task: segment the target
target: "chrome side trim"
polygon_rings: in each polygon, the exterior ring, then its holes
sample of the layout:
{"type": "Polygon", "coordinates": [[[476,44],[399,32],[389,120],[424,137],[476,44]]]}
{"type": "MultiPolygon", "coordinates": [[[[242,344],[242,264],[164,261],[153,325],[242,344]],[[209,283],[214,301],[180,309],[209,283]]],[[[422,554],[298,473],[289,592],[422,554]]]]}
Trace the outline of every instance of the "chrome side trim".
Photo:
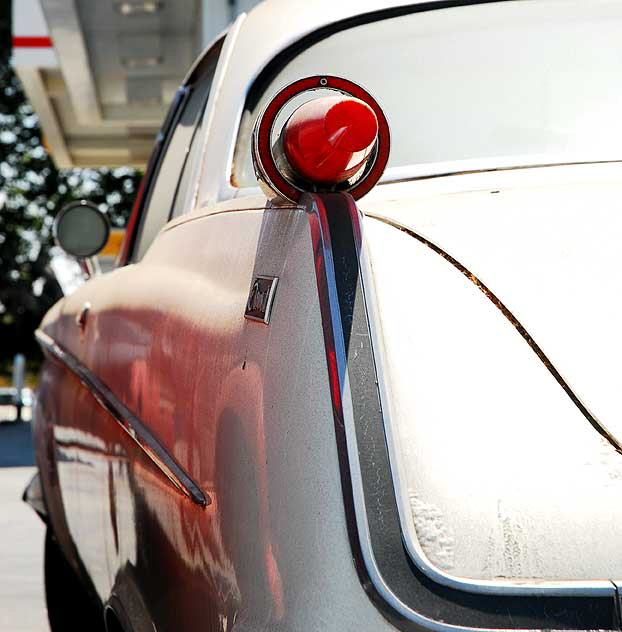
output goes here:
{"type": "MultiPolygon", "coordinates": [[[[381,401],[392,475],[405,547],[415,564],[429,577],[440,584],[456,589],[480,594],[499,595],[590,597],[615,596],[615,584],[610,580],[581,581],[577,580],[542,581],[530,580],[487,580],[465,579],[445,572],[429,561],[418,540],[407,499],[405,480],[394,424],[391,419],[393,399],[390,394],[390,386],[386,378],[384,351],[373,278],[371,264],[363,247],[360,254],[360,267],[373,350],[381,401]]],[[[620,452],[620,444],[605,430],[585,416],[598,433],[610,442],[616,451],[620,452]]],[[[464,268],[457,268],[489,298],[494,295],[473,275],[464,268]]],[[[412,231],[379,215],[367,214],[366,216],[405,231],[410,237],[412,231]]],[[[509,310],[496,297],[494,303],[513,324],[517,319],[508,317],[509,310]]],[[[545,362],[546,366],[559,383],[558,373],[545,362]]],[[[528,343],[538,356],[536,343],[529,337],[528,343]]],[[[560,384],[575,404],[576,397],[560,384]]]]}
{"type": "Polygon", "coordinates": [[[606,165],[622,163],[619,155],[610,157],[566,154],[552,154],[548,155],[535,155],[513,156],[479,159],[470,159],[408,165],[387,168],[378,184],[390,184],[455,176],[502,171],[509,171],[567,166],[606,165]]]}
{"type": "MultiPolygon", "coordinates": [[[[434,632],[488,632],[488,629],[454,625],[433,620],[411,609],[398,598],[385,582],[376,563],[372,549],[365,504],[362,478],[358,452],[351,392],[347,368],[347,358],[340,315],[330,234],[325,214],[319,207],[317,197],[305,196],[302,201],[309,221],[316,272],[316,277],[324,335],[335,426],[345,429],[347,457],[350,470],[348,480],[342,480],[342,484],[350,484],[354,499],[354,507],[359,549],[369,580],[380,597],[400,616],[408,621],[434,632]]],[[[515,632],[527,632],[527,629],[516,629],[515,632]]]]}
{"type": "Polygon", "coordinates": [[[448,586],[412,563],[410,551],[405,547],[401,513],[395,487],[393,455],[386,452],[386,483],[373,475],[378,466],[373,457],[386,450],[391,438],[387,433],[387,386],[378,370],[383,368],[377,352],[382,350],[377,329],[367,334],[368,343],[363,341],[365,327],[374,316],[373,299],[374,288],[370,262],[365,256],[360,213],[350,199],[350,216],[356,251],[359,290],[353,293],[338,294],[338,270],[333,252],[335,245],[326,207],[330,205],[330,216],[343,212],[343,200],[337,200],[337,195],[306,195],[302,201],[309,220],[328,370],[347,524],[354,562],[363,586],[371,600],[394,626],[406,631],[424,628],[435,632],[476,631],[508,629],[514,617],[523,622],[512,630],[551,629],[547,622],[556,622],[553,628],[566,630],[589,629],[581,625],[559,625],[568,607],[569,619],[586,607],[583,621],[595,616],[591,629],[609,629],[618,625],[617,620],[605,624],[608,609],[614,618],[615,585],[605,581],[593,591],[564,586],[560,592],[543,586],[530,587],[518,586],[505,590],[497,586],[482,590],[465,584],[448,586]],[[362,375],[365,382],[375,379],[380,393],[377,405],[372,397],[359,402],[362,375]],[[387,535],[402,553],[387,548],[388,559],[382,557],[382,528],[391,530],[387,535]],[[387,576],[388,565],[402,571],[409,568],[406,584],[393,583],[404,580],[387,576]],[[378,522],[377,503],[387,509],[393,501],[395,509],[395,520],[387,512],[386,521],[378,522]],[[352,328],[347,335],[357,336],[356,350],[350,355],[344,336],[350,318],[352,328]],[[358,365],[358,358],[366,355],[368,346],[373,367],[358,365]],[[379,416],[382,423],[379,433],[364,421],[379,416]],[[352,302],[352,313],[346,308],[345,325],[342,320],[341,299],[352,302]],[[416,604],[433,596],[436,603],[421,611],[416,604]],[[422,587],[417,596],[405,588],[408,584],[422,587]],[[441,601],[448,605],[448,610],[438,610],[441,601]],[[394,500],[385,502],[388,493],[394,500]]]}
{"type": "Polygon", "coordinates": [[[106,385],[75,357],[63,348],[52,338],[41,330],[37,330],[34,335],[44,351],[59,361],[76,375],[97,401],[116,421],[125,432],[129,435],[145,454],[179,491],[190,499],[194,503],[204,507],[212,503],[208,495],[203,492],[198,485],[183,469],[174,458],[160,443],[153,435],[146,425],[135,416],[114,394],[106,385]]]}

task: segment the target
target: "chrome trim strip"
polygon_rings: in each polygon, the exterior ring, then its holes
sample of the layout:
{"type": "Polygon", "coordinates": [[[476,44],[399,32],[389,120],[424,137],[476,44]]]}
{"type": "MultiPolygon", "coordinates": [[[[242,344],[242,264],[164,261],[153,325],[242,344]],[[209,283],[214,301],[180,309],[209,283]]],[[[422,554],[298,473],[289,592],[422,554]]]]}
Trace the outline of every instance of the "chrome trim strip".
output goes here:
{"type": "MultiPolygon", "coordinates": [[[[351,392],[347,368],[347,359],[340,314],[329,230],[315,199],[303,201],[309,222],[314,255],[320,308],[325,339],[328,368],[335,423],[345,428],[347,456],[350,467],[349,479],[354,497],[354,505],[356,526],[363,563],[374,588],[385,602],[399,614],[407,620],[435,632],[488,632],[487,628],[462,627],[436,621],[418,613],[402,602],[392,591],[383,579],[374,558],[365,505],[361,469],[359,459],[351,392]],[[338,392],[334,392],[334,386],[338,386],[338,392]],[[333,383],[337,377],[338,384],[333,383]]],[[[527,632],[527,629],[517,629],[513,632],[527,632]]]]}
{"type": "MultiPolygon", "coordinates": [[[[347,440],[347,448],[350,464],[351,480],[354,497],[355,514],[362,554],[369,577],[375,588],[383,599],[398,613],[413,622],[435,632],[465,631],[474,632],[487,632],[489,628],[479,628],[458,626],[433,620],[415,611],[400,600],[383,579],[373,554],[364,497],[364,492],[355,426],[352,399],[349,378],[346,373],[342,389],[342,407],[344,424],[347,440]]],[[[526,632],[527,629],[518,628],[513,632],[526,632]]]]}
{"type": "MultiPolygon", "coordinates": [[[[253,211],[264,212],[269,204],[274,208],[281,210],[303,210],[299,205],[281,203],[281,200],[274,200],[268,201],[267,199],[263,206],[236,207],[230,208],[219,208],[218,204],[207,204],[203,205],[194,211],[181,215],[167,223],[161,230],[159,234],[162,234],[183,224],[199,220],[218,215],[253,211]]],[[[256,192],[262,193],[258,187],[256,192]]]]}
{"type": "MultiPolygon", "coordinates": [[[[196,184],[193,193],[193,200],[191,207],[196,205],[197,200],[204,201],[206,197],[217,199],[217,192],[207,186],[205,181],[206,165],[205,159],[207,148],[211,145],[210,138],[216,115],[216,106],[221,99],[225,77],[229,76],[229,67],[242,25],[247,18],[247,14],[243,12],[229,25],[220,55],[204,114],[207,113],[207,117],[204,122],[201,141],[202,145],[200,153],[201,158],[197,172],[196,184]]],[[[226,148],[228,152],[225,164],[232,163],[235,143],[229,143],[226,148]]],[[[231,167],[227,166],[227,174],[231,173],[231,167]]]]}
{"type": "Polygon", "coordinates": [[[389,184],[472,174],[554,167],[618,164],[622,163],[622,159],[618,156],[609,157],[565,154],[552,154],[548,155],[533,155],[472,159],[415,164],[387,168],[378,184],[389,184]]]}
{"type": "Polygon", "coordinates": [[[204,507],[211,504],[211,499],[200,488],[153,435],[146,425],[135,416],[114,394],[106,385],[75,357],[63,348],[51,337],[41,330],[37,330],[34,335],[43,350],[59,361],[76,375],[97,401],[117,422],[124,431],[130,436],[146,455],[180,492],[189,498],[194,503],[204,507]]]}
{"type": "MultiPolygon", "coordinates": [[[[405,480],[398,442],[394,428],[391,391],[390,386],[386,378],[386,362],[373,279],[371,264],[363,247],[360,253],[361,282],[363,287],[374,356],[377,369],[377,376],[391,467],[404,543],[409,555],[420,570],[440,584],[456,589],[476,593],[492,595],[555,596],[576,597],[583,596],[598,597],[615,595],[615,585],[609,580],[580,581],[576,580],[544,581],[514,581],[465,579],[445,572],[430,562],[424,552],[418,540],[407,499],[405,480]]],[[[385,218],[371,214],[365,216],[399,228],[385,218]]],[[[357,500],[357,504],[363,502],[362,494],[357,500]]],[[[614,447],[619,452],[617,441],[614,447]]],[[[473,278],[465,274],[474,283],[473,278]]]]}
{"type": "MultiPolygon", "coordinates": [[[[400,619],[436,632],[454,632],[460,630],[472,632],[488,631],[494,628],[463,625],[436,620],[409,607],[386,582],[375,557],[366,503],[359,441],[357,431],[354,402],[351,389],[347,351],[345,347],[330,230],[327,224],[325,209],[321,207],[323,200],[316,195],[309,195],[301,201],[309,220],[318,291],[326,349],[326,356],[339,454],[346,447],[346,481],[342,470],[342,478],[346,516],[353,510],[355,538],[351,543],[354,560],[364,588],[376,604],[380,600],[390,607],[390,613],[384,612],[393,624],[402,629],[400,619]],[[341,433],[345,433],[345,441],[340,440],[341,433]]],[[[352,220],[359,260],[360,283],[368,322],[371,350],[382,349],[379,333],[372,323],[374,315],[373,299],[374,287],[371,267],[365,253],[360,210],[355,208],[352,220]],[[365,294],[364,287],[370,288],[365,294]]],[[[482,591],[476,588],[473,593],[488,592],[490,598],[499,597],[518,598],[536,596],[541,598],[574,597],[585,593],[565,586],[560,592],[538,586],[533,592],[522,586],[505,591],[495,585],[494,590],[482,591]]],[[[373,358],[380,394],[380,412],[384,421],[387,417],[387,398],[388,386],[381,377],[382,362],[374,352],[373,358]]],[[[590,590],[589,597],[611,598],[615,596],[615,586],[610,582],[604,582],[595,590],[590,590]]],[[[468,592],[468,587],[462,584],[452,588],[468,592]]],[[[389,462],[389,476],[393,479],[393,462],[389,462]]],[[[401,513],[397,507],[398,521],[401,527],[401,513]]],[[[347,519],[349,536],[350,532],[352,521],[347,519]]],[[[530,630],[529,625],[514,630],[530,630]]],[[[383,423],[385,433],[388,426],[383,423]]],[[[411,553],[405,549],[405,556],[411,553]]],[[[443,582],[435,582],[439,587],[443,582]]],[[[389,443],[391,438],[385,434],[389,443]]]]}

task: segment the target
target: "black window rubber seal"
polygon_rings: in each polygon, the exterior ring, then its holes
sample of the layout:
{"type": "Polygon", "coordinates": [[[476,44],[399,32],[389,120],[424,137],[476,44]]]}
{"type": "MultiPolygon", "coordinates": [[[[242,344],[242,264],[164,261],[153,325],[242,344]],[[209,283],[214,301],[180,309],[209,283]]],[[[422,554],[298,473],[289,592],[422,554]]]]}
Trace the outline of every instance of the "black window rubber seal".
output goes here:
{"type": "Polygon", "coordinates": [[[248,93],[244,109],[252,112],[271,83],[281,70],[294,59],[314,45],[336,33],[373,22],[405,15],[457,7],[514,1],[528,1],[526,0],[440,0],[382,9],[356,15],[342,19],[324,26],[302,37],[279,53],[259,72],[248,93]]]}

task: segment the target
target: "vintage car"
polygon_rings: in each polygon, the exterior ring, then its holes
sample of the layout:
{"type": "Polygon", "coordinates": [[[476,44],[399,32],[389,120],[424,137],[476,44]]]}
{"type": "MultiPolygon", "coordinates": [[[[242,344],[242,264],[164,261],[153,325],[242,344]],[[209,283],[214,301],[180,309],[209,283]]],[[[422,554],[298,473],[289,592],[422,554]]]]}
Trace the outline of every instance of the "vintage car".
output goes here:
{"type": "MultiPolygon", "coordinates": [[[[89,280],[51,309],[36,334],[46,356],[37,393],[34,431],[39,473],[25,494],[47,523],[45,578],[52,630],[165,631],[343,631],[535,629],[621,629],[622,529],[622,275],[619,270],[622,233],[622,92],[619,73],[622,50],[622,5],[618,0],[436,1],[360,0],[293,2],[274,0],[239,18],[196,62],[173,102],[140,191],[118,266],[89,280]]],[[[107,231],[97,211],[86,205],[64,212],[57,225],[59,243],[85,261],[99,249],[107,231]]]]}

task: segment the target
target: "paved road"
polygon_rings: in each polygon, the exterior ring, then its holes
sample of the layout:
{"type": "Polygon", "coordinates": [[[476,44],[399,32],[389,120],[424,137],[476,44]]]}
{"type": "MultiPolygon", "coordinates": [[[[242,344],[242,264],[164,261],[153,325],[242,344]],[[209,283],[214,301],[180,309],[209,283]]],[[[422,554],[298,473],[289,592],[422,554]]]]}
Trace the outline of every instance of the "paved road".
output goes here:
{"type": "Polygon", "coordinates": [[[42,564],[44,525],[29,507],[21,501],[21,493],[35,471],[30,438],[30,423],[12,424],[0,423],[0,632],[49,632],[44,599],[42,564]]]}

